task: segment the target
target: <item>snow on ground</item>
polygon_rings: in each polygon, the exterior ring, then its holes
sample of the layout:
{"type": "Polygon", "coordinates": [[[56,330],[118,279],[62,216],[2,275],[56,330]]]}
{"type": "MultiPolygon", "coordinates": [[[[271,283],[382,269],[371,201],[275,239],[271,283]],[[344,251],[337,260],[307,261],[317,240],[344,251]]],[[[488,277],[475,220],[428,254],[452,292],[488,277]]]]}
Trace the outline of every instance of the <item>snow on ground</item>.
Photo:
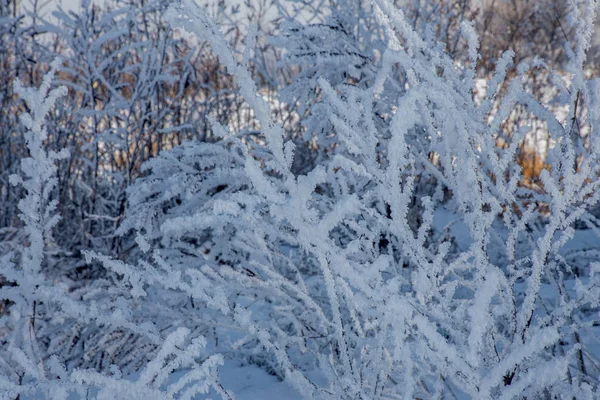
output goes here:
{"type": "Polygon", "coordinates": [[[220,369],[220,374],[222,383],[225,388],[232,391],[235,395],[237,400],[299,400],[303,398],[292,388],[286,383],[281,381],[276,377],[269,374],[257,366],[241,366],[233,361],[228,361],[220,369]]]}
{"type": "MultiPolygon", "coordinates": [[[[236,400],[301,400],[302,398],[295,390],[286,383],[281,381],[276,377],[267,373],[266,371],[255,365],[241,365],[239,361],[235,360],[227,360],[224,365],[219,368],[219,374],[223,387],[234,394],[236,400]]],[[[195,400],[220,399],[215,393],[213,392],[201,397],[195,397],[195,400]]],[[[184,375],[187,371],[177,371],[171,377],[170,382],[174,382],[184,375]]],[[[132,375],[132,379],[137,378],[132,375]]]]}

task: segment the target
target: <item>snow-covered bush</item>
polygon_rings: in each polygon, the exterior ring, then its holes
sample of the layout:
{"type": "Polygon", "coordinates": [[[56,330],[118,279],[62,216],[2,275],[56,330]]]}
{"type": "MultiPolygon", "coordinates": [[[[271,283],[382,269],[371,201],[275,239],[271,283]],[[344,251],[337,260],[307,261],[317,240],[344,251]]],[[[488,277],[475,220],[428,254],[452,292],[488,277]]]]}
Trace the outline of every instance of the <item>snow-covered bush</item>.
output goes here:
{"type": "MultiPolygon", "coordinates": [[[[171,5],[167,19],[209,43],[240,93],[226,93],[232,100],[242,96],[261,130],[255,141],[245,141],[222,124],[228,116],[210,121],[219,143],[189,142],[162,153],[142,166],[142,177],[133,183],[132,165],[140,163],[125,142],[126,172],[112,181],[128,187],[128,214],[118,233],[133,233],[142,255],[135,265],[116,260],[123,254],[85,251],[88,264],[98,261],[108,270],[92,280],[72,280],[48,262],[59,246],[51,237],[57,222],[57,163],[68,154],[45,150],[51,139],[44,120],[65,88],[51,89],[51,79],[60,65],[54,62],[39,91],[14,85],[30,111],[22,115],[28,156],[22,160],[21,174],[12,178],[24,194],[19,206],[24,241],[15,252],[1,255],[0,398],[23,396],[65,398],[70,393],[101,398],[186,398],[210,392],[231,399],[215,375],[222,356],[199,357],[203,349],[257,363],[292,384],[307,399],[474,398],[563,398],[594,399],[599,396],[597,350],[599,286],[597,220],[590,210],[598,205],[600,168],[599,114],[600,84],[586,78],[585,67],[596,6],[594,1],[569,1],[566,31],[576,31],[575,40],[567,44],[565,71],[555,71],[539,57],[518,64],[512,77],[513,52],[504,52],[490,77],[477,77],[479,39],[468,22],[451,28],[461,55],[437,43],[432,30],[412,22],[388,0],[331,2],[338,6],[316,24],[294,21],[274,43],[285,47],[287,64],[301,64],[297,79],[280,96],[298,105],[304,128],[321,149],[313,164],[293,167],[296,150],[255,83],[251,71],[257,28],[251,28],[240,60],[214,22],[191,0],[171,5]],[[514,162],[520,141],[542,121],[555,144],[535,190],[521,185],[521,170],[514,162]],[[497,147],[503,126],[515,111],[525,108],[536,126],[519,125],[507,146],[497,147]],[[537,97],[526,82],[540,70],[552,81],[551,99],[537,97]],[[485,94],[474,92],[483,78],[485,94]],[[180,380],[171,373],[184,370],[180,380]]],[[[176,129],[152,103],[162,83],[179,84],[165,54],[166,38],[137,31],[135,10],[129,6],[102,19],[103,25],[68,39],[86,60],[73,56],[70,67],[87,60],[82,121],[94,123],[94,133],[113,134],[109,151],[92,139],[90,150],[100,151],[108,164],[128,138],[153,144],[132,131],[166,133],[176,129]],[[108,45],[108,58],[96,57],[101,46],[128,35],[118,29],[114,18],[131,21],[126,28],[143,38],[131,46],[150,51],[115,68],[106,59],[122,57],[108,45]],[[137,71],[143,79],[120,82],[117,76],[137,71]],[[105,96],[100,111],[97,95],[105,96]]],[[[97,178],[101,158],[93,154],[84,176],[97,178]]],[[[86,19],[63,15],[77,33],[86,19]]],[[[110,198],[123,205],[122,189],[110,198]]],[[[88,215],[110,208],[95,207],[91,201],[88,215]]]]}
{"type": "Polygon", "coordinates": [[[28,396],[35,398],[66,399],[69,393],[76,393],[80,398],[117,399],[158,399],[189,398],[212,390],[225,398],[231,398],[218,382],[216,367],[222,363],[221,356],[214,355],[201,362],[196,361],[206,344],[205,338],[191,334],[189,329],[181,327],[162,334],[150,323],[137,324],[126,300],[119,295],[117,287],[103,293],[97,293],[103,286],[90,287],[79,297],[69,293],[68,282],[50,279],[47,273],[47,254],[55,245],[52,240],[52,231],[59,219],[56,210],[57,160],[69,156],[66,150],[60,152],[46,151],[44,146],[48,136],[44,119],[59,98],[67,93],[64,86],[51,90],[52,80],[60,64],[58,60],[53,62],[39,89],[25,88],[17,79],[14,90],[24,99],[29,111],[21,114],[21,120],[26,129],[25,140],[30,157],[22,158],[20,175],[12,175],[11,182],[24,188],[24,196],[18,204],[26,242],[14,253],[3,254],[0,260],[0,276],[7,282],[0,287],[0,299],[7,302],[7,308],[0,317],[1,346],[0,355],[0,399],[12,399],[28,396]],[[159,349],[154,359],[148,360],[138,377],[124,376],[116,366],[111,366],[106,373],[103,369],[78,369],[60,352],[53,352],[53,343],[43,342],[40,337],[49,338],[48,330],[56,329],[57,324],[61,329],[74,326],[111,326],[146,338],[159,349]],[[188,371],[176,380],[170,375],[176,368],[188,371]]]}
{"type": "MultiPolygon", "coordinates": [[[[383,46],[368,79],[354,85],[352,70],[346,82],[328,80],[333,71],[308,70],[318,86],[318,116],[312,120],[328,128],[323,134],[334,139],[333,151],[303,176],[291,172],[295,146],[285,141],[282,127],[274,122],[246,67],[250,50],[239,64],[217,27],[192,0],[184,0],[169,9],[170,22],[208,41],[258,118],[267,147],[254,149],[232,139],[222,144],[191,143],[163,154],[148,164],[150,174],[131,188],[132,210],[124,227],[140,230],[139,242],[145,249],[158,248],[135,268],[91,253],[127,280],[134,294],[150,304],[180,304],[151,316],[167,324],[188,324],[198,329],[213,330],[220,347],[231,345],[236,352],[264,365],[292,384],[308,399],[456,398],[597,398],[598,378],[593,341],[598,329],[598,263],[585,261],[593,256],[577,242],[597,228],[588,209],[598,203],[600,143],[596,137],[599,83],[585,79],[584,70],[595,10],[595,3],[574,4],[569,26],[577,25],[577,40],[568,48],[570,81],[554,80],[558,93],[553,102],[569,106],[569,116],[562,121],[523,86],[527,72],[548,67],[539,59],[520,64],[515,79],[506,78],[513,52],[504,53],[487,85],[484,101],[473,99],[479,41],[470,23],[460,25],[470,61],[458,64],[432,39],[414,32],[401,11],[385,0],[376,0],[369,12],[383,46]],[[557,146],[550,153],[551,169],[542,171],[539,193],[519,186],[520,172],[514,161],[520,138],[527,133],[527,127],[520,129],[509,148],[498,148],[495,141],[503,123],[518,105],[544,121],[557,146]],[[588,146],[575,134],[574,121],[589,125],[588,146]],[[583,121],[577,109],[583,100],[588,111],[583,121]],[[575,231],[578,220],[594,229],[575,231]],[[417,192],[424,181],[429,190],[417,192]]],[[[341,43],[321,40],[324,29],[337,36],[344,28],[331,25],[298,29],[296,50],[311,46],[348,47],[341,43]]],[[[226,136],[226,130],[215,123],[214,130],[226,136]]],[[[248,49],[252,49],[253,30],[249,33],[248,49]]]]}

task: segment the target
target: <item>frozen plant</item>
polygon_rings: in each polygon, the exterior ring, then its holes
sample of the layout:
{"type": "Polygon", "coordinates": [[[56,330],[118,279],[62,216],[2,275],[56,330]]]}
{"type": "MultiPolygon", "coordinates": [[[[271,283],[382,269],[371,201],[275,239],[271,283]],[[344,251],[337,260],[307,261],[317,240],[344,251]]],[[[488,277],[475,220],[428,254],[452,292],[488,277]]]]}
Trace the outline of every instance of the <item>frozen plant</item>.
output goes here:
{"type": "Polygon", "coordinates": [[[233,397],[220,386],[216,367],[222,363],[222,357],[214,355],[201,362],[196,361],[207,342],[200,336],[190,337],[190,331],[183,327],[163,336],[150,324],[137,325],[130,320],[130,312],[121,297],[101,303],[72,299],[64,283],[50,281],[44,273],[45,253],[52,244],[51,232],[59,217],[56,213],[56,160],[69,156],[66,150],[56,153],[44,149],[46,138],[45,118],[59,98],[65,95],[66,89],[62,87],[51,89],[52,79],[60,64],[58,58],[52,64],[39,89],[25,88],[17,79],[14,90],[24,99],[29,111],[21,114],[21,121],[27,129],[25,137],[29,155],[21,164],[22,176],[11,176],[12,183],[23,185],[26,194],[19,203],[20,215],[28,241],[16,254],[10,253],[2,256],[0,263],[0,275],[10,283],[0,286],[0,298],[8,303],[7,312],[0,317],[2,348],[0,352],[0,399],[11,399],[30,396],[37,398],[67,399],[70,392],[82,398],[115,399],[119,398],[134,399],[191,399],[195,395],[208,393],[212,390],[227,400],[233,397]],[[65,361],[59,358],[60,354],[51,354],[38,339],[40,325],[59,323],[66,319],[71,319],[82,325],[107,325],[130,330],[139,335],[146,335],[159,349],[156,357],[148,362],[136,379],[122,375],[118,368],[112,366],[109,372],[86,369],[67,369],[65,361]],[[184,373],[178,378],[173,377],[172,373],[181,369],[184,373]]]}
{"type": "Polygon", "coordinates": [[[14,262],[15,255],[10,253],[2,257],[0,274],[15,285],[5,285],[0,288],[0,296],[11,303],[8,314],[1,316],[2,330],[10,332],[8,339],[3,339],[4,343],[1,361],[6,380],[22,383],[25,374],[46,375],[43,357],[36,335],[36,319],[46,283],[43,274],[44,251],[50,239],[51,230],[58,221],[58,217],[55,213],[57,202],[52,199],[56,185],[56,160],[68,157],[68,152],[46,152],[43,146],[47,136],[44,119],[58,98],[65,95],[66,91],[63,87],[51,90],[52,77],[61,62],[57,59],[51,66],[51,70],[45,77],[39,89],[25,89],[18,79],[14,84],[15,90],[25,101],[31,112],[22,114],[21,121],[27,129],[25,140],[30,156],[21,160],[21,168],[23,176],[11,175],[11,182],[15,185],[22,185],[25,190],[25,197],[19,201],[20,218],[23,222],[29,244],[22,248],[18,262],[14,262]]]}
{"type": "MultiPolygon", "coordinates": [[[[88,254],[126,279],[134,296],[153,305],[166,300],[180,308],[146,309],[147,315],[157,321],[214,331],[215,343],[266,367],[311,399],[451,399],[568,398],[595,399],[598,395],[598,369],[592,340],[597,333],[600,290],[597,262],[580,264],[567,253],[579,233],[574,226],[580,220],[595,229],[595,218],[587,212],[600,199],[600,142],[597,138],[599,86],[585,77],[585,60],[593,26],[595,2],[573,3],[570,27],[578,21],[576,40],[565,50],[570,56],[568,85],[557,79],[557,102],[570,107],[569,117],[563,121],[523,85],[527,73],[548,67],[540,58],[518,65],[516,78],[506,78],[514,53],[505,52],[487,83],[487,94],[481,102],[473,98],[479,42],[471,24],[465,22],[460,27],[469,62],[458,63],[431,39],[414,31],[402,12],[386,0],[377,0],[366,10],[385,39],[380,59],[369,80],[360,85],[328,81],[326,71],[311,70],[319,87],[320,118],[335,151],[302,176],[291,172],[295,146],[285,139],[283,128],[273,120],[267,103],[260,97],[247,65],[256,31],[251,29],[243,59],[239,63],[219,29],[193,0],[172,4],[166,17],[174,24],[207,40],[259,121],[266,146],[258,149],[233,140],[218,144],[191,143],[164,153],[148,164],[149,175],[135,183],[130,192],[133,208],[124,226],[141,231],[138,241],[147,250],[158,247],[134,267],[97,254],[88,254]],[[542,190],[536,192],[520,185],[520,170],[514,162],[517,146],[529,129],[521,127],[506,150],[495,145],[502,124],[519,105],[545,122],[557,145],[552,154],[552,168],[541,173],[542,190]],[[591,132],[587,144],[578,136],[575,124],[586,124],[591,132]],[[415,191],[425,181],[432,189],[420,197],[415,215],[415,191]],[[585,98],[587,115],[577,110],[585,98]],[[403,86],[398,87],[395,75],[402,74],[403,86]]],[[[298,40],[317,40],[304,29],[298,40]]],[[[215,122],[212,128],[225,137],[224,128],[215,122]]]]}

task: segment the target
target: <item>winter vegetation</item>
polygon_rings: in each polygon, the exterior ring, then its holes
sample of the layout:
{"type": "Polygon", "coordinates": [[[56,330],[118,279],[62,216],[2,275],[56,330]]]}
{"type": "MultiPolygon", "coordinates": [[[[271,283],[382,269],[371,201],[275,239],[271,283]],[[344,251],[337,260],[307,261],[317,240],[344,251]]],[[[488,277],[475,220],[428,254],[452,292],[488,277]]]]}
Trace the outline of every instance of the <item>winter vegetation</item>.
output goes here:
{"type": "Polygon", "coordinates": [[[0,399],[259,399],[372,400],[411,399],[599,399],[600,395],[600,155],[600,73],[596,58],[596,0],[248,0],[244,2],[184,0],[114,0],[100,4],[82,0],[77,11],[54,10],[50,16],[34,2],[26,7],[17,0],[0,2],[0,121],[0,399]]]}

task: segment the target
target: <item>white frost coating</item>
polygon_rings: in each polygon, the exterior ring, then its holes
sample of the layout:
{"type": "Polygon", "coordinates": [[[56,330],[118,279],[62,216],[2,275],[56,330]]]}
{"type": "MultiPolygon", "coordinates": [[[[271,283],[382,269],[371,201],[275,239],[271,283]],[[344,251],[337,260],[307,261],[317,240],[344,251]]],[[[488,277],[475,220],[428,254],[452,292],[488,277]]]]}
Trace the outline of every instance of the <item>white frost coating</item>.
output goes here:
{"type": "MultiPolygon", "coordinates": [[[[0,286],[0,294],[11,301],[10,317],[2,318],[1,328],[11,331],[7,349],[0,349],[0,390],[9,390],[11,398],[43,387],[58,398],[95,387],[100,398],[190,398],[212,392],[229,399],[216,376],[220,355],[198,362],[205,348],[262,365],[308,399],[326,400],[445,398],[495,399],[516,397],[592,398],[599,392],[590,338],[598,322],[597,309],[600,292],[596,250],[578,247],[587,240],[595,244],[597,219],[591,212],[600,199],[600,146],[597,139],[599,90],[597,83],[586,81],[584,62],[593,20],[593,2],[572,2],[573,49],[565,49],[568,83],[553,81],[557,94],[540,95],[529,88],[531,74],[550,74],[548,65],[536,58],[510,69],[515,54],[507,51],[498,61],[495,72],[476,71],[479,44],[473,26],[465,22],[456,33],[456,55],[448,55],[436,35],[385,0],[367,2],[336,0],[318,22],[281,24],[282,66],[293,66],[298,75],[279,94],[297,108],[310,145],[285,143],[283,126],[275,122],[248,69],[257,66],[257,30],[252,27],[243,52],[232,51],[217,25],[192,1],[171,4],[168,20],[208,41],[261,125],[250,146],[243,132],[211,120],[217,143],[188,142],[164,151],[147,162],[128,192],[128,212],[119,230],[125,243],[137,244],[128,263],[112,255],[83,250],[87,263],[103,266],[106,274],[88,289],[70,293],[65,282],[53,283],[42,274],[55,212],[53,175],[42,175],[44,131],[40,117],[49,107],[34,95],[28,102],[39,109],[23,120],[32,132],[27,143],[32,155],[22,163],[24,175],[11,180],[25,186],[22,213],[29,245],[22,247],[24,257],[3,256],[0,264],[3,276],[16,284],[0,286]],[[123,379],[124,372],[110,365],[105,372],[71,368],[36,341],[36,318],[52,314],[52,320],[87,326],[101,326],[112,335],[98,346],[117,348],[122,336],[134,337],[156,351],[142,367],[140,378],[123,379]],[[557,141],[551,165],[534,182],[524,181],[514,160],[531,127],[513,125],[515,112],[530,113],[557,141]],[[590,133],[584,141],[572,128],[578,120],[590,133]],[[512,143],[496,144],[510,127],[512,143]],[[478,98],[473,89],[487,88],[487,95],[478,98]],[[307,165],[291,165],[294,157],[307,165]]],[[[150,59],[142,60],[139,68],[149,68],[150,59]]],[[[53,99],[45,80],[45,98],[53,99]]],[[[441,3],[422,1],[423,8],[441,3]]]]}
{"type": "MultiPolygon", "coordinates": [[[[25,88],[17,79],[14,91],[23,98],[29,110],[21,115],[21,122],[28,129],[25,136],[29,157],[22,159],[20,175],[11,176],[12,183],[24,186],[24,196],[19,203],[20,215],[29,242],[20,249],[21,257],[18,265],[11,262],[12,253],[0,259],[0,274],[14,283],[0,286],[0,299],[11,301],[10,313],[3,313],[0,317],[2,329],[8,329],[9,335],[4,336],[5,344],[0,350],[0,398],[10,398],[30,396],[57,399],[67,399],[74,395],[87,399],[95,392],[95,399],[172,399],[176,398],[189,399],[212,390],[224,399],[233,399],[233,395],[224,390],[218,380],[217,367],[223,363],[223,358],[215,354],[201,363],[195,361],[207,343],[203,337],[197,336],[185,343],[190,330],[181,328],[163,338],[154,323],[135,320],[130,303],[116,292],[106,293],[97,301],[74,297],[68,292],[67,287],[47,278],[43,269],[53,228],[58,221],[56,195],[57,171],[56,161],[69,156],[67,151],[54,152],[45,150],[47,135],[45,118],[59,98],[67,93],[63,86],[51,90],[52,80],[61,62],[54,60],[39,89],[25,88]],[[55,323],[70,320],[82,325],[110,326],[142,337],[161,348],[154,360],[147,364],[140,378],[136,382],[124,377],[118,368],[112,366],[109,373],[93,370],[67,370],[57,355],[42,347],[38,340],[40,309],[52,313],[55,323]],[[180,380],[167,383],[173,372],[178,369],[190,369],[180,380]]],[[[135,271],[123,262],[90,252],[83,252],[87,261],[100,260],[104,265],[125,276],[133,299],[138,299],[147,295],[142,287],[158,278],[165,285],[181,283],[175,272],[166,267],[163,276],[158,273],[148,275],[135,271]]],[[[150,251],[151,245],[139,234],[135,240],[144,252],[150,251]]]]}

